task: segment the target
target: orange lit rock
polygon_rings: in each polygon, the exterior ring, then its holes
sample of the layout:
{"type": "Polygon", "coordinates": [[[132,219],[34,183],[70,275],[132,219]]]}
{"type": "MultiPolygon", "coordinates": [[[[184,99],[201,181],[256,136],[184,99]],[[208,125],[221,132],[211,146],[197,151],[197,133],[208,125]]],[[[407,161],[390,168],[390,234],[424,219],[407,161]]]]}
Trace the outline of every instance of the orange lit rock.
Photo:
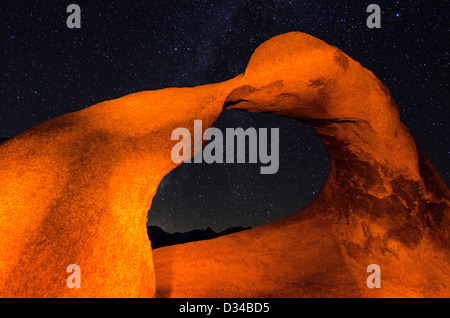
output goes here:
{"type": "Polygon", "coordinates": [[[226,97],[234,86],[232,81],[193,88],[174,88],[138,93],[95,105],[87,109],[47,121],[0,145],[0,297],[152,297],[155,293],[155,282],[151,248],[146,229],[147,213],[160,180],[176,166],[171,160],[171,151],[175,142],[170,139],[172,131],[179,127],[193,128],[193,119],[203,119],[203,129],[210,127],[221,112],[226,97]],[[78,264],[81,270],[81,289],[69,289],[66,284],[67,268],[71,264],[78,264]]]}
{"type": "Polygon", "coordinates": [[[270,39],[255,51],[244,74],[226,82],[193,88],[172,88],[129,95],[45,122],[0,145],[0,297],[151,297],[155,295],[165,297],[320,297],[450,296],[449,247],[449,190],[399,119],[398,110],[387,89],[375,76],[336,48],[306,34],[290,33],[270,39]],[[161,179],[176,166],[171,159],[171,132],[178,127],[193,128],[194,119],[203,119],[203,130],[212,125],[224,107],[255,112],[267,112],[295,118],[308,123],[323,140],[330,155],[331,167],[328,179],[320,194],[306,207],[295,214],[261,227],[216,239],[162,248],[152,252],[146,233],[147,211],[161,179]],[[368,264],[378,264],[381,268],[382,289],[369,289],[366,285],[368,264]],[[81,289],[68,289],[66,267],[75,263],[81,267],[81,289]]]}
{"type": "Polygon", "coordinates": [[[240,86],[234,89],[227,98],[225,107],[253,112],[269,112],[298,119],[310,125],[323,141],[329,153],[331,165],[327,181],[320,193],[308,206],[290,216],[261,227],[211,240],[162,248],[154,251],[154,256],[157,280],[157,296],[164,297],[450,297],[450,241],[449,190],[399,119],[398,109],[387,88],[369,71],[336,48],[306,34],[289,33],[271,39],[260,46],[252,56],[240,86]],[[369,289],[366,284],[367,276],[366,267],[371,264],[378,264],[381,269],[381,289],[369,289]]]}

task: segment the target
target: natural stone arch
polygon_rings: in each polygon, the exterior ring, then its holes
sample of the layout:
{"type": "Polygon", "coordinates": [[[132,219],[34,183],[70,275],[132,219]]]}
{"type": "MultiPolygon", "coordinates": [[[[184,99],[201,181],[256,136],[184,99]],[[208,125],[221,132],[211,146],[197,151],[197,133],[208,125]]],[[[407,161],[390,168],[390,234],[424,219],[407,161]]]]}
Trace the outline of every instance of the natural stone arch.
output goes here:
{"type": "Polygon", "coordinates": [[[399,121],[398,110],[387,89],[375,76],[336,48],[308,35],[294,32],[275,37],[261,45],[254,53],[244,74],[225,82],[193,88],[172,88],[133,94],[47,121],[0,145],[0,249],[0,296],[75,297],[155,297],[155,273],[157,296],[211,297],[240,296],[251,297],[360,296],[446,296],[450,294],[448,266],[449,262],[449,193],[448,188],[415,143],[405,126],[399,121]],[[152,253],[145,229],[147,211],[160,180],[176,166],[171,160],[171,132],[177,127],[191,127],[194,119],[203,119],[203,130],[212,125],[224,107],[255,112],[270,112],[304,121],[321,137],[330,155],[331,167],[328,179],[321,192],[307,207],[292,215],[261,227],[216,239],[157,249],[152,253]],[[373,262],[381,266],[383,289],[367,289],[365,268],[373,262]],[[78,264],[82,272],[82,289],[67,289],[65,268],[70,264],[78,264]]]}
{"type": "Polygon", "coordinates": [[[258,112],[267,112],[298,119],[310,125],[323,141],[329,154],[331,166],[327,181],[318,196],[306,207],[290,216],[257,228],[209,241],[197,242],[155,250],[154,256],[157,278],[157,295],[163,297],[335,297],[440,296],[449,294],[448,275],[441,270],[449,265],[449,191],[424,154],[417,146],[406,127],[400,122],[398,109],[387,88],[369,71],[337,49],[304,33],[288,33],[274,38],[261,45],[252,56],[239,87],[235,88],[226,99],[224,108],[258,112]],[[382,267],[382,289],[368,289],[366,267],[374,262],[382,267]]]}

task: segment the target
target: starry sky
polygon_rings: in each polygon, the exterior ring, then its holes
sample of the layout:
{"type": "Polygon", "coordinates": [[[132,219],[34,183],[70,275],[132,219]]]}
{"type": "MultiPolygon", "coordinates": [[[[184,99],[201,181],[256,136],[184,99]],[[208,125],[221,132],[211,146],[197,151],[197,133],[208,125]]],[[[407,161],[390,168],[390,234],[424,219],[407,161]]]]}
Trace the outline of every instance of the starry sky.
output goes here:
{"type": "MultiPolygon", "coordinates": [[[[291,31],[306,32],[337,47],[372,71],[387,85],[400,108],[401,118],[446,182],[450,182],[448,120],[448,16],[449,8],[445,1],[281,1],[212,0],[100,1],[18,1],[5,0],[0,6],[1,71],[0,76],[0,137],[11,138],[28,128],[54,117],[135,92],[170,87],[196,86],[226,80],[243,72],[254,49],[273,36],[291,31]],[[71,2],[81,6],[81,29],[68,29],[66,8],[71,2]],[[381,6],[381,29],[368,29],[366,8],[371,2],[381,6]]],[[[234,111],[224,111],[214,126],[223,129],[230,127],[280,128],[280,169],[275,175],[259,175],[260,164],[184,164],[173,171],[162,180],[149,212],[149,224],[157,225],[170,232],[210,227],[218,231],[234,226],[257,226],[293,213],[312,200],[325,181],[329,166],[327,154],[321,142],[308,126],[294,120],[267,114],[250,114],[234,111]]]]}

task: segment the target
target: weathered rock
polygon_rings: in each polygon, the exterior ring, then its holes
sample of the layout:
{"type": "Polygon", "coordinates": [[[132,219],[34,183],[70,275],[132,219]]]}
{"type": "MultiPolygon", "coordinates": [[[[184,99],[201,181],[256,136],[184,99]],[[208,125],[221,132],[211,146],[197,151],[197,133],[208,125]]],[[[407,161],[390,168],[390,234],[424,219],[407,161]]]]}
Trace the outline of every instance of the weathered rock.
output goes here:
{"type": "Polygon", "coordinates": [[[449,190],[399,119],[398,110],[387,88],[370,72],[336,48],[305,34],[289,33],[269,40],[255,51],[244,75],[223,83],[193,88],[174,88],[134,94],[45,122],[0,145],[0,297],[150,297],[156,294],[163,297],[249,297],[450,296],[449,249],[449,190]],[[211,126],[223,108],[259,112],[270,112],[304,121],[321,137],[329,152],[331,164],[328,180],[320,193],[307,207],[292,215],[264,226],[211,240],[161,248],[153,252],[154,272],[151,248],[146,236],[146,214],[161,178],[176,166],[171,159],[171,132],[177,127],[189,127],[193,136],[193,120],[203,119],[203,130],[211,126]],[[382,289],[367,289],[366,266],[374,263],[381,266],[382,289]],[[68,289],[66,284],[68,264],[79,264],[82,272],[82,289],[68,289]]]}
{"type": "Polygon", "coordinates": [[[336,48],[306,34],[289,33],[271,39],[260,46],[252,56],[240,86],[231,92],[224,107],[255,112],[268,112],[298,119],[310,125],[323,141],[329,153],[331,165],[328,179],[318,196],[306,207],[292,215],[258,228],[208,241],[161,248],[154,253],[157,281],[157,295],[163,297],[424,297],[450,297],[450,239],[449,190],[399,119],[398,109],[387,88],[369,71],[336,48]],[[365,271],[369,264],[378,264],[381,268],[381,289],[369,289],[365,283],[369,274],[365,271]]]}
{"type": "Polygon", "coordinates": [[[170,140],[172,131],[179,127],[190,128],[193,136],[193,119],[202,119],[204,129],[211,126],[222,110],[225,99],[234,86],[232,81],[193,88],[174,88],[138,93],[95,105],[82,111],[69,114],[45,122],[0,145],[0,297],[152,297],[155,293],[155,282],[151,248],[146,228],[148,210],[160,180],[176,166],[171,159],[171,151],[175,141],[170,140]],[[71,264],[78,264],[81,270],[81,289],[69,289],[66,284],[67,268],[71,264]]]}

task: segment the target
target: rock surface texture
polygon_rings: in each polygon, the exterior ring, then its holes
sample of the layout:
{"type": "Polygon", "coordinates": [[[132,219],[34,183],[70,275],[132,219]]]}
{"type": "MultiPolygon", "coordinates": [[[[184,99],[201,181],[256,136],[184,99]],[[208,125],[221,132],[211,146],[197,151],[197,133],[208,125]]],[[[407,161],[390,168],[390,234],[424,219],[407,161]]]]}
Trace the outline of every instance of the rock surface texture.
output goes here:
{"type": "Polygon", "coordinates": [[[425,297],[450,296],[450,235],[449,190],[399,119],[398,109],[387,88],[369,71],[336,48],[306,34],[289,33],[271,39],[260,46],[253,55],[240,84],[227,98],[224,107],[252,112],[268,112],[297,119],[309,124],[320,137],[329,152],[331,165],[328,178],[322,190],[310,204],[294,214],[261,227],[209,241],[198,242],[158,249],[154,254],[157,282],[157,295],[163,297],[395,297],[425,297]],[[381,289],[368,289],[366,282],[368,275],[366,269],[369,264],[378,264],[381,269],[381,289]]]}
{"type": "Polygon", "coordinates": [[[255,51],[244,74],[226,82],[192,88],[172,88],[129,95],[45,122],[0,145],[0,296],[17,297],[174,297],[450,297],[450,191],[399,119],[398,109],[387,88],[369,71],[336,48],[306,34],[293,32],[272,38],[255,51]],[[193,120],[202,118],[204,130],[213,124],[223,108],[272,113],[298,119],[310,125],[323,141],[329,153],[331,165],[328,179],[318,196],[306,207],[290,216],[257,228],[209,240],[161,248],[152,252],[146,234],[147,211],[161,179],[176,166],[171,159],[171,150],[176,141],[171,141],[171,132],[178,127],[189,128],[193,136],[193,120]],[[82,289],[69,289],[66,285],[68,264],[78,264],[82,272],[82,289]],[[381,269],[381,289],[369,289],[366,284],[368,264],[378,264],[381,269]]]}
{"type": "Polygon", "coordinates": [[[151,247],[146,228],[148,210],[159,183],[166,174],[177,166],[171,159],[172,146],[178,141],[171,141],[172,130],[179,127],[190,128],[192,136],[194,119],[202,119],[204,130],[212,125],[221,112],[226,97],[232,89],[232,81],[222,83],[193,88],[173,88],[138,93],[95,105],[83,110],[50,120],[28,130],[16,137],[0,144],[0,297],[153,297],[155,293],[155,281],[151,247]],[[78,264],[81,270],[81,289],[69,289],[65,281],[70,274],[65,271],[70,264],[78,264]]]}

